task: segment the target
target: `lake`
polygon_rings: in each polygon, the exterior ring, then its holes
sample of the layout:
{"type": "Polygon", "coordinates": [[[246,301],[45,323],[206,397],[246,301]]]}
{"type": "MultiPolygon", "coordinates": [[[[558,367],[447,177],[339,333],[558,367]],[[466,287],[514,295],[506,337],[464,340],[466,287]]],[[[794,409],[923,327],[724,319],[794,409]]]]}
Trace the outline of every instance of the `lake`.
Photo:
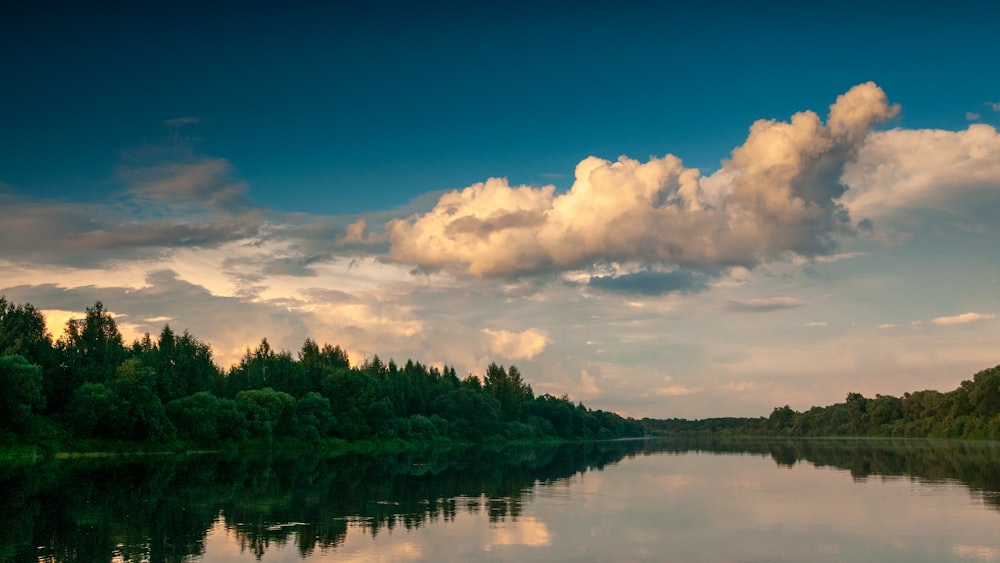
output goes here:
{"type": "Polygon", "coordinates": [[[264,456],[214,455],[47,461],[31,468],[0,468],[0,560],[5,561],[556,561],[665,561],[688,562],[850,561],[1000,561],[1000,444],[906,440],[816,440],[725,443],[704,443],[651,439],[552,446],[485,447],[335,457],[283,454],[264,456]]]}

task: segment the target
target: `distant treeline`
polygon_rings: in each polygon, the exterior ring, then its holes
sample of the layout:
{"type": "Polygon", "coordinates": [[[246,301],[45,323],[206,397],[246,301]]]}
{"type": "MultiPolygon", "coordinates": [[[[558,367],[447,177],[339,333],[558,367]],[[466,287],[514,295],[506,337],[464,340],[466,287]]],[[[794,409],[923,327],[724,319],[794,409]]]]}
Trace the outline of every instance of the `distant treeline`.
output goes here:
{"type": "Polygon", "coordinates": [[[215,364],[210,346],[186,332],[179,335],[166,325],[155,339],[149,335],[126,346],[113,318],[100,302],[87,309],[85,317],[68,321],[63,334],[54,343],[40,311],[29,304],[15,305],[0,295],[0,444],[48,445],[62,448],[66,443],[88,444],[90,440],[212,446],[255,439],[291,438],[313,443],[324,440],[399,439],[414,441],[505,439],[601,439],[643,435],[636,421],[546,394],[536,397],[515,366],[490,365],[482,378],[472,375],[459,379],[453,367],[435,368],[410,360],[401,365],[375,357],[358,366],[351,366],[344,349],[306,339],[297,355],[272,349],[266,339],[226,371],[215,364]]]}
{"type": "Polygon", "coordinates": [[[700,420],[671,419],[667,420],[642,419],[639,423],[648,434],[681,436],[692,435],[812,437],[842,436],[943,438],[1000,440],[1000,365],[977,372],[971,380],[964,380],[955,390],[948,392],[929,390],[903,393],[902,398],[880,394],[868,399],[859,393],[849,393],[844,402],[823,407],[817,406],[798,413],[787,405],[775,408],[768,418],[715,418],[700,420]]]}

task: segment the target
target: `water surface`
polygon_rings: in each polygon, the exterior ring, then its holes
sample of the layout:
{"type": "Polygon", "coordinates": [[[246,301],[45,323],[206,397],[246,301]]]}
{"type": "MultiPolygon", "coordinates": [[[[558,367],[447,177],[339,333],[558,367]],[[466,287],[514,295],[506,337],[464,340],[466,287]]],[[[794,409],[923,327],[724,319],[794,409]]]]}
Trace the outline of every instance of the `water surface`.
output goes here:
{"type": "Polygon", "coordinates": [[[651,440],[540,447],[482,448],[326,459],[311,454],[263,457],[217,456],[47,463],[27,470],[0,470],[0,485],[9,492],[0,505],[0,558],[11,561],[437,561],[1000,561],[1000,445],[988,443],[905,441],[800,441],[705,445],[651,440]]]}

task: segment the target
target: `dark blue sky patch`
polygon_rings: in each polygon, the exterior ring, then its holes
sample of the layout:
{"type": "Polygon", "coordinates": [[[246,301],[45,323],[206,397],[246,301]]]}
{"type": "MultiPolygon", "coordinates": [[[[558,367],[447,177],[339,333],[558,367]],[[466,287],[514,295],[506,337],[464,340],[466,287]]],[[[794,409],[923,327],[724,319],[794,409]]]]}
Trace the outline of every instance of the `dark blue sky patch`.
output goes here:
{"type": "Polygon", "coordinates": [[[631,293],[650,296],[661,295],[672,293],[694,293],[707,289],[709,276],[703,273],[679,270],[670,272],[643,271],[617,276],[592,276],[588,285],[602,290],[631,293]]]}

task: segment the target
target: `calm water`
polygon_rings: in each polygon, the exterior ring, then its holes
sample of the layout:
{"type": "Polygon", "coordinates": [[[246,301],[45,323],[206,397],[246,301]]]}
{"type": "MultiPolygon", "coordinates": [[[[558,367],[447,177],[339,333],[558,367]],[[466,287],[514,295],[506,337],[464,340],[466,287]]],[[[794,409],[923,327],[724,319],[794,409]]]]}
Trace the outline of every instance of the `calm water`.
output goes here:
{"type": "Polygon", "coordinates": [[[713,447],[658,441],[632,441],[573,446],[408,453],[384,456],[242,458],[238,456],[50,463],[28,469],[0,469],[0,561],[464,561],[1000,561],[1000,444],[909,441],[825,441],[746,444],[713,447]]]}

